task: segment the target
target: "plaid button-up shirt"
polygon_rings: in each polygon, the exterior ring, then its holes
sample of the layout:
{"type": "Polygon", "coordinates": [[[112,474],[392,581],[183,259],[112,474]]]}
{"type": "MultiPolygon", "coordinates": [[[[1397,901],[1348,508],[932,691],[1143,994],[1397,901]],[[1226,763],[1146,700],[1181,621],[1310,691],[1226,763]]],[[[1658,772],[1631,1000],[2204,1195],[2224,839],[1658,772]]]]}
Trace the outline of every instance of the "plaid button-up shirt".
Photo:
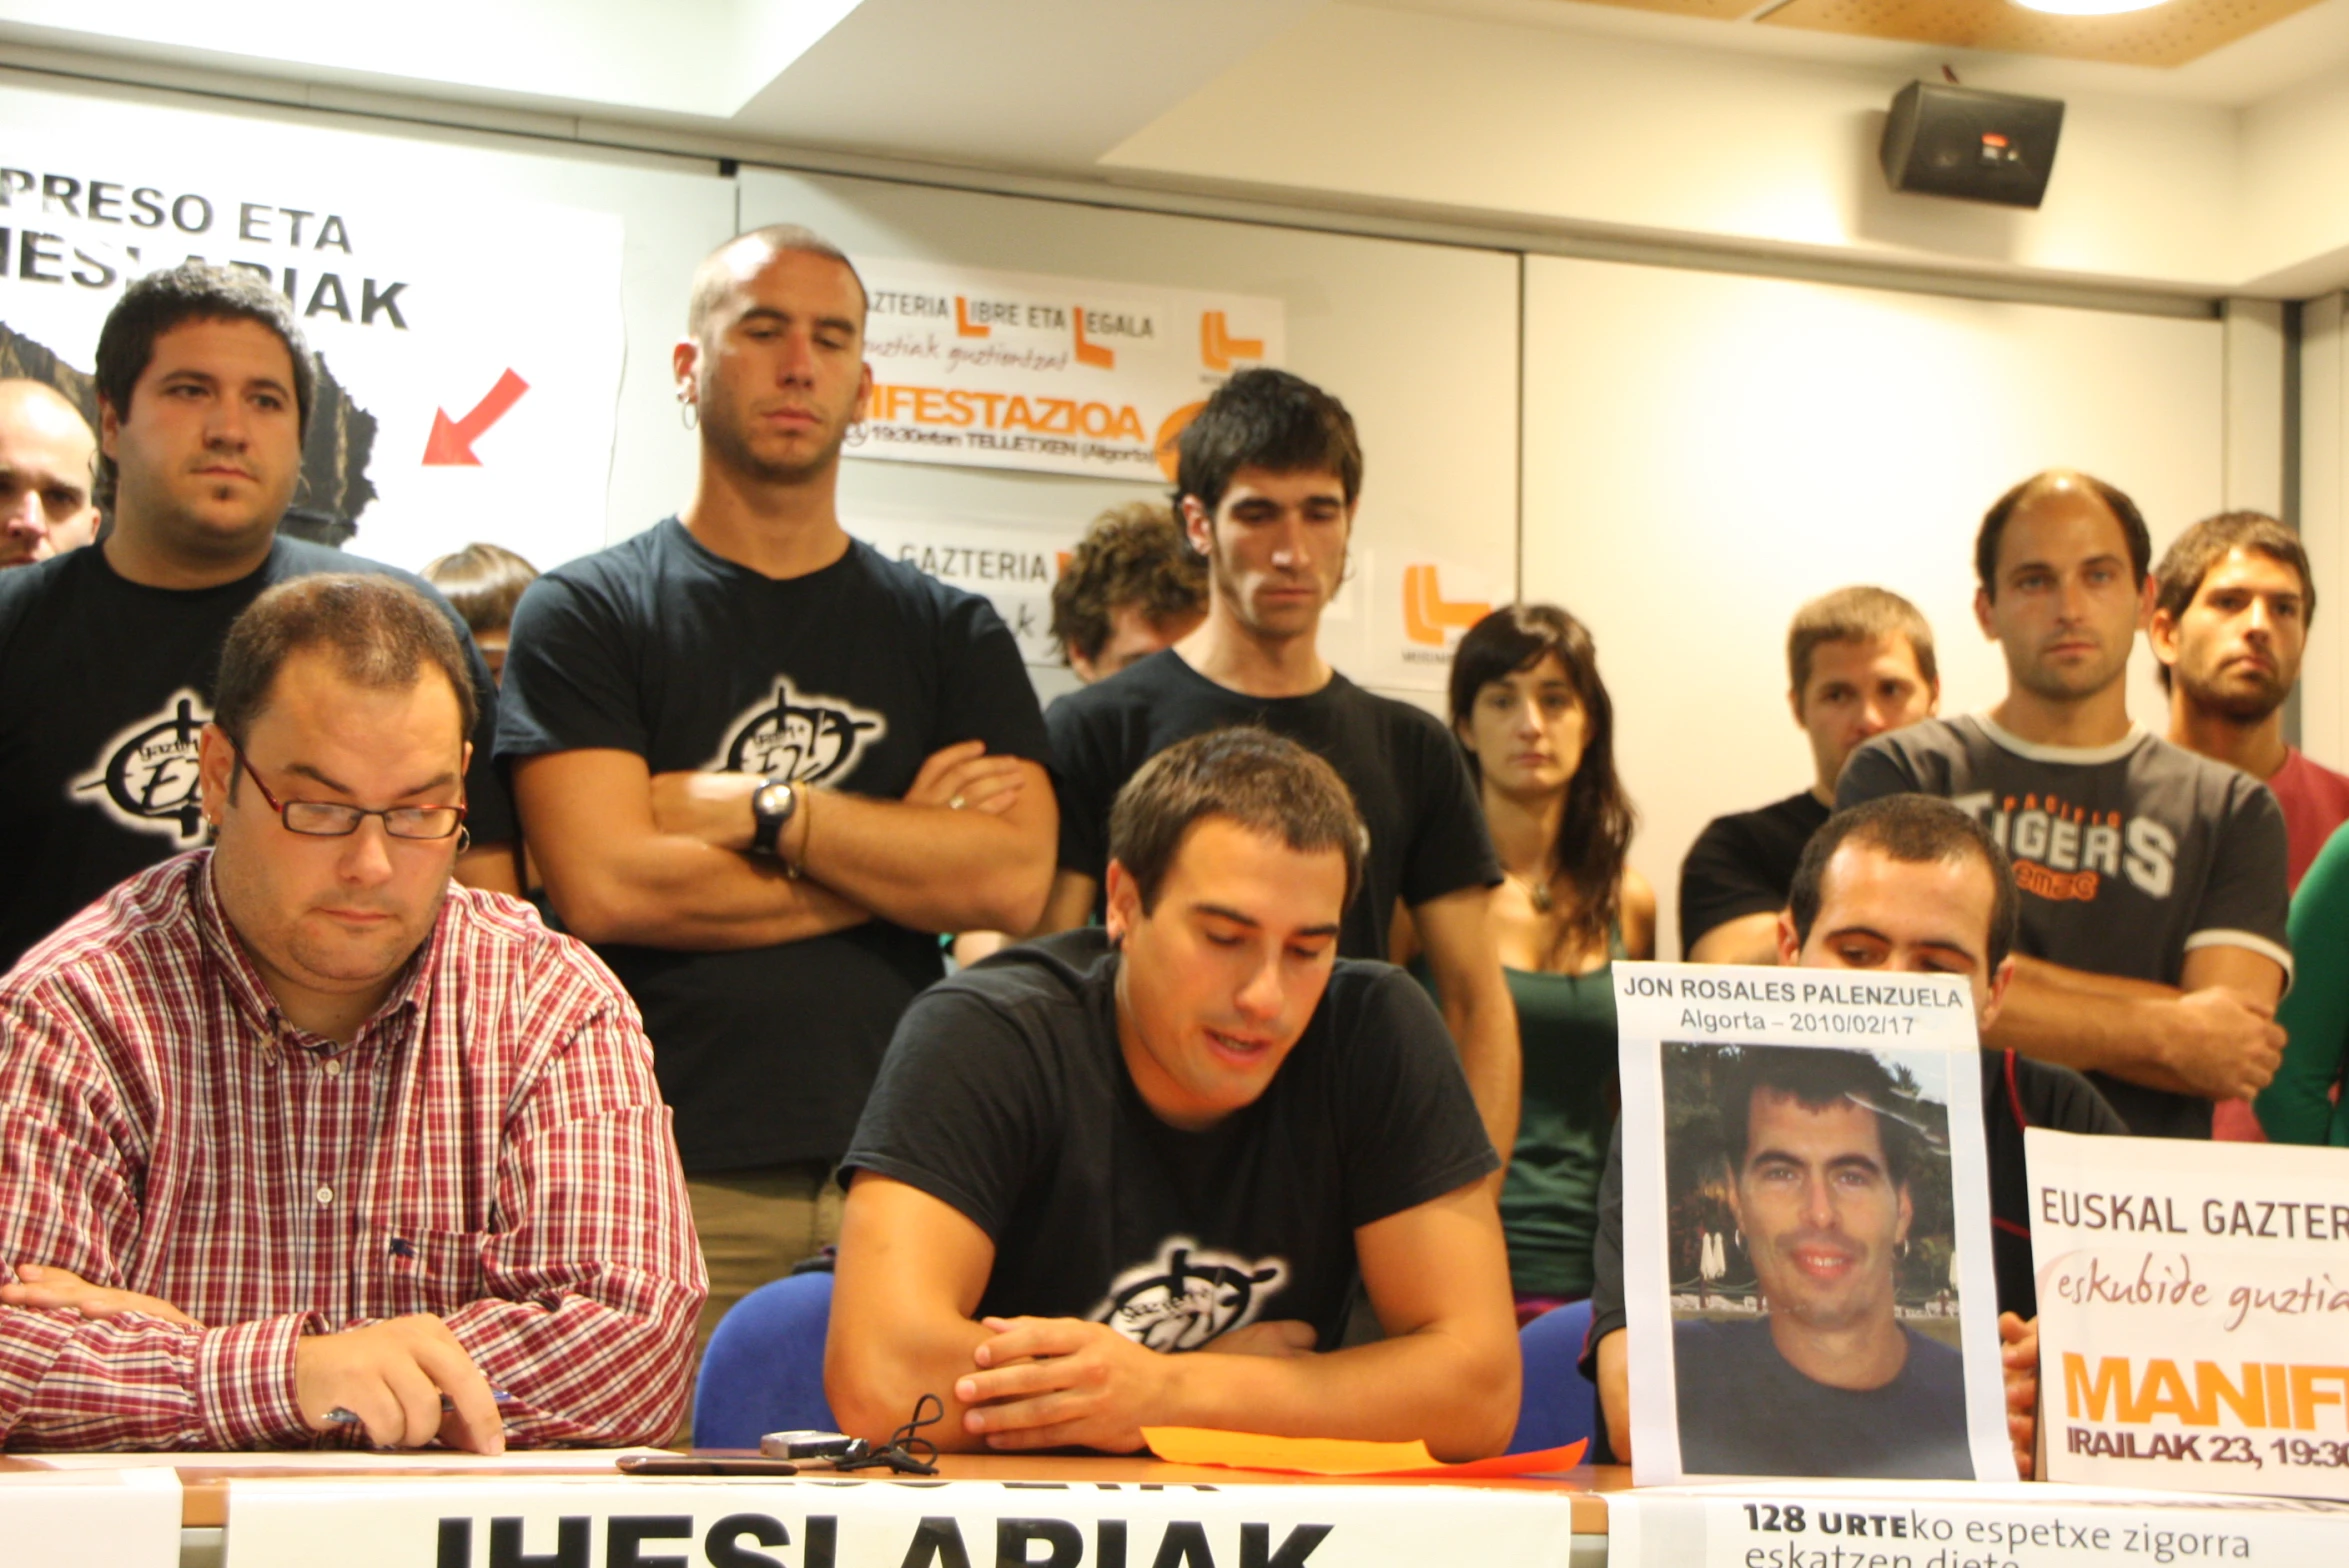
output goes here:
{"type": "Polygon", "coordinates": [[[635,1005],[598,960],[515,902],[453,885],[433,932],[392,995],[346,1047],[288,1025],[223,917],[204,850],[133,877],[36,948],[0,984],[0,1281],[33,1262],[169,1301],[203,1326],[0,1306],[0,1436],[16,1447],[246,1448],[313,1444],[295,1401],[297,1340],[414,1312],[440,1315],[497,1390],[514,1446],[661,1440],[685,1404],[692,1326],[707,1283],[651,1054],[635,1005]]]}

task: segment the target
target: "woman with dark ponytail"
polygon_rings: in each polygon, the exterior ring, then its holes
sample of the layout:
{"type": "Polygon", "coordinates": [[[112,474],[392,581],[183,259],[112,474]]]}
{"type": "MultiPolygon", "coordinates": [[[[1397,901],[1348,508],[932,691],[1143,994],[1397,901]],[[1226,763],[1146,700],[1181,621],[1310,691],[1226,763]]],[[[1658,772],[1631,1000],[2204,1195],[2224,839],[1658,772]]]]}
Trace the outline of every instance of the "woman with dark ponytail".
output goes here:
{"type": "MultiPolygon", "coordinates": [[[[1449,686],[1452,726],[1468,757],[1506,881],[1493,901],[1495,930],[1519,1019],[1523,1065],[1523,1109],[1501,1203],[1521,1321],[1589,1292],[1599,1182],[1609,1135],[1619,1105],[1612,961],[1654,955],[1655,900],[1651,887],[1625,860],[1637,817],[1614,769],[1612,708],[1588,628],[1561,608],[1539,604],[1506,606],[1476,623],[1458,645],[1449,686]]],[[[1407,921],[1398,928],[1397,961],[1415,957],[1407,921]]]]}

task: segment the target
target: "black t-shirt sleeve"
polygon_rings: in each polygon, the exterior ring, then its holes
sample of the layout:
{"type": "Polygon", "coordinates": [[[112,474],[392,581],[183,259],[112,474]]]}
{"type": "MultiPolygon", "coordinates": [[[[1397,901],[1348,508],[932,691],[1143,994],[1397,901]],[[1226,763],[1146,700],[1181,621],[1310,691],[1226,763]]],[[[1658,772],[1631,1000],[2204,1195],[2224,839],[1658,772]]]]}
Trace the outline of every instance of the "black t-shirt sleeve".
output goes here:
{"type": "Polygon", "coordinates": [[[1881,736],[1862,745],[1848,758],[1835,790],[1837,811],[1890,795],[1920,792],[1923,787],[1907,755],[1895,747],[1892,736],[1881,736]]]}
{"type": "Polygon", "coordinates": [[[1684,953],[1709,932],[1732,920],[1755,914],[1776,913],[1786,904],[1788,889],[1776,885],[1756,859],[1747,834],[1736,820],[1725,816],[1708,823],[1688,852],[1681,866],[1679,892],[1680,936],[1684,953]]]}
{"type": "MultiPolygon", "coordinates": [[[[1050,765],[1060,810],[1059,870],[1089,877],[1098,884],[1106,879],[1108,816],[1116,792],[1124,781],[1116,766],[1119,715],[1116,710],[1095,700],[1076,700],[1084,694],[1073,694],[1056,702],[1044,717],[1050,740],[1050,765]]],[[[1125,673],[1112,679],[1131,678],[1125,673]]]]}
{"type": "Polygon", "coordinates": [[[1398,747],[1398,764],[1411,766],[1417,774],[1416,787],[1405,796],[1423,802],[1422,815],[1403,867],[1400,894],[1405,905],[1416,906],[1465,888],[1496,886],[1502,879],[1478,794],[1458,745],[1433,722],[1414,725],[1408,743],[1398,747]]]}
{"type": "Polygon", "coordinates": [[[2076,1134],[2128,1136],[2128,1127],[2089,1079],[2073,1069],[2016,1055],[2011,1062],[2026,1124],[2076,1134]]]}
{"type": "Polygon", "coordinates": [[[464,644],[477,699],[477,716],[471,739],[472,749],[466,773],[466,825],[473,841],[482,844],[511,844],[519,838],[518,816],[513,806],[504,771],[497,764],[495,746],[500,714],[500,696],[497,684],[468,631],[464,644]]]}
{"type": "Polygon", "coordinates": [[[1050,1096],[1040,1049],[1003,1010],[971,991],[947,984],[918,996],[902,1018],[842,1164],[843,1171],[866,1170],[907,1184],[953,1207],[998,1241],[1017,1206],[1039,1153],[1049,1143],[1050,1096]]]}
{"type": "Polygon", "coordinates": [[[629,661],[634,642],[623,617],[599,588],[561,573],[536,579],[524,593],[513,616],[496,752],[505,761],[568,750],[607,749],[649,754],[650,738],[629,661]]]}
{"type": "Polygon", "coordinates": [[[952,607],[940,649],[941,671],[938,748],[971,738],[985,742],[989,754],[1014,756],[1049,765],[1051,750],[1044,719],[1015,640],[989,602],[971,595],[952,607]]]}
{"type": "Polygon", "coordinates": [[[2240,943],[2288,960],[2288,839],[2281,808],[2267,787],[2246,777],[2235,780],[2213,852],[2211,870],[2187,936],[2188,947],[2226,944],[2229,936],[2249,937],[2252,941],[2240,943]]]}
{"type": "Polygon", "coordinates": [[[1355,1229],[1423,1204],[1491,1174],[1501,1164],[1485,1132],[1445,1025],[1427,993],[1403,971],[1383,965],[1365,965],[1361,991],[1333,1018],[1335,1052],[1345,1069],[1334,1075],[1344,1098],[1339,1108],[1348,1226],[1355,1229]]]}

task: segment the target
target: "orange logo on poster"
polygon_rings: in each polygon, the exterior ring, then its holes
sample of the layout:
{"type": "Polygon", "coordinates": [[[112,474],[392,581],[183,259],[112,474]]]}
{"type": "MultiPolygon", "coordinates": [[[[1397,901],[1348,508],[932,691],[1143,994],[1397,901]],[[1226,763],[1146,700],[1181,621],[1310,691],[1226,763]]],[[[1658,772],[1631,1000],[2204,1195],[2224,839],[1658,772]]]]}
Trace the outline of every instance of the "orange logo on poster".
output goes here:
{"type": "Polygon", "coordinates": [[[882,424],[907,424],[965,428],[974,426],[991,431],[1023,431],[1036,434],[1141,441],[1145,435],[1139,413],[1133,406],[1060,397],[1030,396],[964,388],[945,388],[876,383],[869,396],[867,417],[882,424]]]}
{"type": "Polygon", "coordinates": [[[1264,341],[1260,338],[1241,339],[1230,335],[1226,313],[1220,310],[1204,311],[1201,317],[1201,360],[1206,369],[1220,372],[1229,371],[1237,359],[1261,359],[1264,354],[1264,341]]]}
{"type": "Polygon", "coordinates": [[[1441,597],[1437,567],[1431,564],[1416,564],[1405,567],[1402,582],[1405,633],[1410,642],[1437,647],[1443,646],[1448,632],[1465,630],[1490,613],[1491,605],[1481,601],[1447,601],[1441,597]]]}
{"type": "Polygon", "coordinates": [[[1204,400],[1189,403],[1177,408],[1161,422],[1153,442],[1153,447],[1159,466],[1169,482],[1177,482],[1179,475],[1179,442],[1182,432],[1205,407],[1204,400]]]}
{"type": "Polygon", "coordinates": [[[1112,349],[1089,342],[1085,328],[1086,309],[1080,304],[1074,308],[1072,322],[1077,363],[1104,369],[1115,369],[1115,354],[1112,349]]]}

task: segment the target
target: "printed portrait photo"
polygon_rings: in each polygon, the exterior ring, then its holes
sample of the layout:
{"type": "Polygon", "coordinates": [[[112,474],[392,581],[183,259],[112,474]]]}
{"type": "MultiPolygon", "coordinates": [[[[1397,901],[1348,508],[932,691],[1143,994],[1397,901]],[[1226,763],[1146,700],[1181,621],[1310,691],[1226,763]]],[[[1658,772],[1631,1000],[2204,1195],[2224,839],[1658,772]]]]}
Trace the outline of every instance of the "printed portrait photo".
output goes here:
{"type": "Polygon", "coordinates": [[[1770,1045],[1665,1043],[1662,1048],[1666,1249],[1681,1466],[1686,1474],[1971,1478],[1952,1191],[1947,1053],[1770,1045]]]}

